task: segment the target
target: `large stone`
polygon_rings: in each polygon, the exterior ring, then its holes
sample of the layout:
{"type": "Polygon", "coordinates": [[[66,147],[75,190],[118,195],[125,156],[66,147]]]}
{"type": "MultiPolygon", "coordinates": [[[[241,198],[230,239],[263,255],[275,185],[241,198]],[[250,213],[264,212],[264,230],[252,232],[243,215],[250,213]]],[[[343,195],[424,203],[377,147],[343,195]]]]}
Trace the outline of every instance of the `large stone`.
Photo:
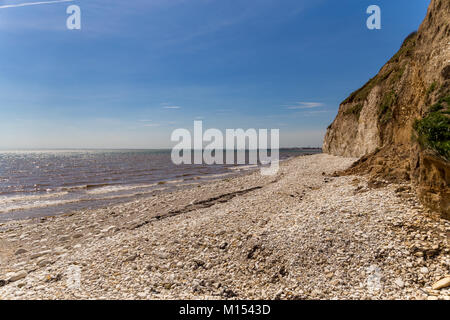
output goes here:
{"type": "Polygon", "coordinates": [[[10,275],[8,281],[10,282],[14,282],[24,278],[27,276],[27,272],[23,270],[16,273],[10,275]]]}
{"type": "Polygon", "coordinates": [[[116,229],[116,226],[110,226],[106,228],[105,228],[100,231],[102,233],[107,233],[116,229]]]}
{"type": "Polygon", "coordinates": [[[136,254],[135,254],[128,256],[125,260],[124,258],[124,262],[131,262],[135,260],[137,260],[135,259],[139,256],[136,254]]]}
{"type": "Polygon", "coordinates": [[[443,288],[449,287],[450,285],[450,276],[449,276],[440,280],[433,284],[432,289],[435,290],[439,290],[443,288]]]}
{"type": "Polygon", "coordinates": [[[402,279],[399,278],[395,280],[395,284],[400,288],[403,288],[405,285],[402,279]]]}
{"type": "Polygon", "coordinates": [[[19,248],[15,253],[15,255],[19,255],[23,254],[27,252],[27,250],[22,248],[19,248]]]}
{"type": "Polygon", "coordinates": [[[44,267],[48,265],[49,263],[50,265],[50,261],[49,261],[45,259],[41,259],[41,260],[37,262],[37,265],[40,267],[44,267]]]}
{"type": "Polygon", "coordinates": [[[429,273],[429,269],[426,267],[422,267],[420,270],[421,273],[424,274],[428,274],[429,273]]]}
{"type": "Polygon", "coordinates": [[[33,259],[35,259],[48,254],[52,252],[49,250],[45,250],[34,254],[32,254],[30,258],[33,259]]]}

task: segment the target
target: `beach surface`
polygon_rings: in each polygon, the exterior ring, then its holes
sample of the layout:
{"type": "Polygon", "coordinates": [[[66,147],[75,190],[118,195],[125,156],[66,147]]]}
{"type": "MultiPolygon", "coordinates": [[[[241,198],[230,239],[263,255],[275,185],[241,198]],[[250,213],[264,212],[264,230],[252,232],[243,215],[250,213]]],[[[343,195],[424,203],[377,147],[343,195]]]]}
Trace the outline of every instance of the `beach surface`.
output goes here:
{"type": "Polygon", "coordinates": [[[79,211],[57,216],[0,223],[0,299],[430,299],[450,299],[450,288],[433,289],[432,285],[450,275],[450,223],[429,212],[419,204],[409,184],[369,183],[366,176],[335,176],[335,172],[349,167],[356,159],[319,154],[292,158],[283,162],[276,176],[262,176],[259,171],[218,181],[206,182],[194,187],[160,194],[123,204],[92,210],[79,211]]]}

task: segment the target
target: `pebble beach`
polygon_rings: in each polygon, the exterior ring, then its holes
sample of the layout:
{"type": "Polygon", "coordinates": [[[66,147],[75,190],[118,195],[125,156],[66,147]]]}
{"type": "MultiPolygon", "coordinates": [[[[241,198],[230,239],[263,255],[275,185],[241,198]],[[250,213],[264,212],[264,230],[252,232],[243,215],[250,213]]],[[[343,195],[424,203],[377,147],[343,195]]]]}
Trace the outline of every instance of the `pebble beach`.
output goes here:
{"type": "Polygon", "coordinates": [[[293,158],[281,163],[279,172],[273,176],[262,176],[259,171],[217,181],[199,183],[188,188],[158,194],[134,201],[105,208],[72,212],[57,216],[7,222],[0,224],[0,299],[399,299],[450,300],[450,223],[421,206],[409,184],[391,184],[384,181],[375,184],[366,176],[339,176],[333,173],[348,168],[356,159],[318,154],[293,158]]]}

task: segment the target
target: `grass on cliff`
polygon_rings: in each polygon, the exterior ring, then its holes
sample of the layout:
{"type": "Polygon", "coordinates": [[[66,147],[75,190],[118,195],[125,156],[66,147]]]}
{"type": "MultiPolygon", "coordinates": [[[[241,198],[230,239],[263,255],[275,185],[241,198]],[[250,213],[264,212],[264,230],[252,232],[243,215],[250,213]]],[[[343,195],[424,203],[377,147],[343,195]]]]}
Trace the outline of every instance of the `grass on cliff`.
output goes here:
{"type": "Polygon", "coordinates": [[[382,69],[379,74],[371,79],[362,87],[354,92],[345,100],[341,103],[344,104],[355,102],[362,102],[366,100],[372,89],[378,85],[385,83],[391,87],[397,83],[402,77],[406,69],[406,65],[405,61],[412,56],[415,49],[417,36],[417,32],[415,31],[410,34],[404,41],[400,49],[399,50],[382,69]]]}
{"type": "Polygon", "coordinates": [[[398,97],[395,91],[391,90],[389,93],[384,96],[381,105],[379,106],[379,110],[378,117],[381,124],[384,125],[388,123],[392,118],[393,117],[393,113],[392,109],[395,104],[396,104],[398,97]]]}
{"type": "Polygon", "coordinates": [[[450,94],[448,96],[441,98],[437,103],[430,107],[428,114],[422,120],[417,120],[414,124],[414,130],[416,131],[419,144],[424,148],[432,149],[448,161],[450,161],[450,94]]]}
{"type": "Polygon", "coordinates": [[[344,115],[353,115],[358,119],[360,118],[360,114],[363,108],[363,104],[362,103],[358,103],[350,108],[344,112],[344,115]]]}
{"type": "Polygon", "coordinates": [[[353,102],[365,101],[367,98],[369,94],[375,86],[379,83],[380,79],[377,75],[375,77],[369,80],[363,87],[356,91],[351,94],[347,99],[342,102],[342,104],[345,104],[353,102]]]}
{"type": "Polygon", "coordinates": [[[395,54],[391,60],[391,61],[395,62],[399,62],[400,61],[402,57],[409,57],[413,54],[416,43],[417,35],[417,31],[414,31],[406,37],[399,51],[395,54]]]}

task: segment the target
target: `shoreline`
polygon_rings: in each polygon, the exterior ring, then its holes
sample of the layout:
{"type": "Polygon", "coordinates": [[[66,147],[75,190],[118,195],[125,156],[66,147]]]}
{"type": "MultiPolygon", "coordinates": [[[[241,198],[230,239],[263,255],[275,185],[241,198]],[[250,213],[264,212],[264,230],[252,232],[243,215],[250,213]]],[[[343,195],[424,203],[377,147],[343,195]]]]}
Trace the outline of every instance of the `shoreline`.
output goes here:
{"type": "Polygon", "coordinates": [[[261,176],[258,171],[212,182],[203,182],[195,187],[167,192],[110,207],[79,211],[57,216],[0,223],[0,299],[316,299],[450,299],[450,289],[432,290],[431,285],[450,273],[450,252],[449,248],[450,222],[439,219],[421,206],[408,185],[388,185],[372,190],[364,176],[332,177],[335,171],[347,168],[355,159],[336,157],[324,154],[293,157],[280,163],[279,173],[272,177],[261,176]],[[70,284],[74,274],[79,276],[79,285],[70,284]]]}
{"type": "MultiPolygon", "coordinates": [[[[72,177],[67,181],[59,181],[55,183],[48,181],[41,181],[33,186],[36,190],[24,190],[30,187],[31,183],[20,184],[23,191],[14,190],[4,191],[0,185],[0,223],[15,220],[23,220],[48,216],[54,216],[71,212],[87,210],[94,210],[126,203],[138,199],[144,199],[162,192],[173,192],[201,184],[246,174],[259,169],[258,165],[251,164],[227,166],[222,165],[190,167],[179,170],[178,165],[173,168],[175,173],[171,172],[171,168],[160,169],[157,162],[155,168],[150,170],[150,180],[134,179],[134,171],[128,172],[132,175],[128,179],[126,174],[114,179],[108,175],[102,176],[104,181],[98,178],[77,180],[72,177]],[[162,176],[164,171],[168,171],[168,175],[162,176]]],[[[282,149],[284,153],[281,158],[280,163],[295,155],[286,153],[290,149],[282,149]]],[[[308,155],[307,150],[298,149],[302,151],[296,155],[308,155]]],[[[136,166],[135,170],[139,172],[146,171],[136,166]]],[[[13,181],[12,185],[17,184],[17,181],[13,181]]],[[[153,159],[145,159],[150,162],[153,159]]]]}

